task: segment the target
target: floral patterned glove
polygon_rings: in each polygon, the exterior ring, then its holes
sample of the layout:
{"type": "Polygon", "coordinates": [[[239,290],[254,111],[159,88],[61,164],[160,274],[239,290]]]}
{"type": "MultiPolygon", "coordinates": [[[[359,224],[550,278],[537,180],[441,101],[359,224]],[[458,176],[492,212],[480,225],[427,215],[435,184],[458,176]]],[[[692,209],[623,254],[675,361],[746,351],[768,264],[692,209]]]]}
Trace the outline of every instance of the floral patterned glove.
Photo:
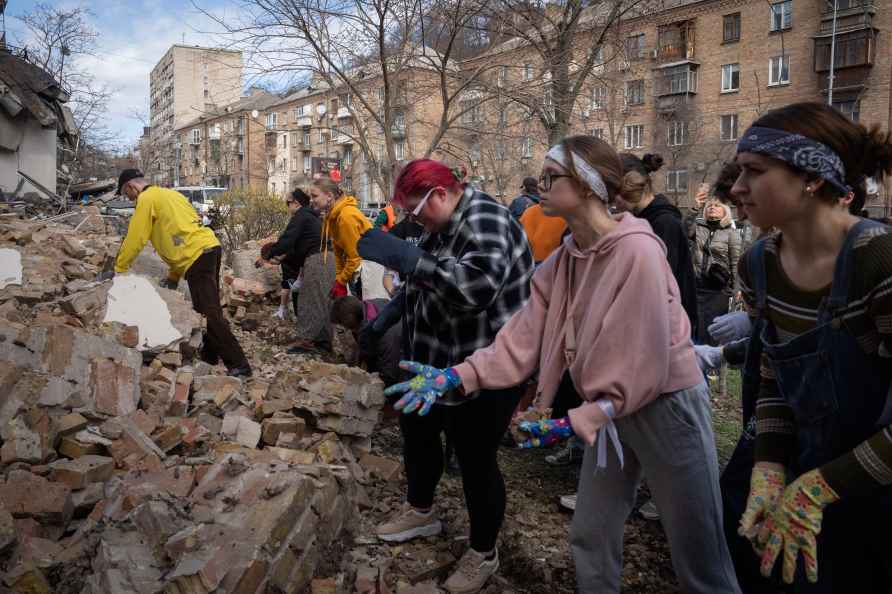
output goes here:
{"type": "Polygon", "coordinates": [[[518,429],[531,435],[530,438],[520,443],[518,447],[526,449],[550,446],[560,442],[569,438],[575,434],[571,425],[569,417],[566,416],[558,419],[543,419],[536,421],[523,421],[518,425],[518,429]]]}
{"type": "Polygon", "coordinates": [[[816,537],[820,533],[824,507],[838,500],[840,496],[829,486],[818,468],[803,474],[786,488],[776,508],[770,513],[759,534],[759,539],[765,547],[761,563],[761,571],[764,576],[770,576],[779,554],[783,549],[783,581],[789,584],[793,582],[797,559],[800,551],[803,557],[807,579],[813,583],[817,582],[818,574],[816,537]]]}
{"type": "Polygon", "coordinates": [[[397,384],[384,391],[385,395],[391,395],[405,393],[403,397],[394,405],[395,409],[407,414],[411,413],[420,407],[419,415],[426,415],[437,399],[450,390],[459,387],[462,380],[453,368],[441,369],[411,361],[400,361],[400,368],[418,374],[411,380],[397,384]]]}
{"type": "MultiPolygon", "coordinates": [[[[757,535],[760,527],[784,491],[786,479],[786,474],[783,469],[767,468],[760,464],[756,464],[751,475],[750,489],[745,510],[741,518],[738,533],[753,541],[757,535]]],[[[761,549],[757,550],[761,554],[761,549]]]]}

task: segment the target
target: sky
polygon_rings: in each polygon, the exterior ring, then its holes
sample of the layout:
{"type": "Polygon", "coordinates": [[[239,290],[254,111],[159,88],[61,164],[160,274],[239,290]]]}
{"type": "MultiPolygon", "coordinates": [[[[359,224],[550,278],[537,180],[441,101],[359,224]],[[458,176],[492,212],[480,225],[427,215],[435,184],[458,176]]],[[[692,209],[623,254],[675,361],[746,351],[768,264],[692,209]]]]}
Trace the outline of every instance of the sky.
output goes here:
{"type": "MultiPolygon", "coordinates": [[[[143,123],[133,116],[134,112],[148,115],[149,73],[171,45],[178,43],[208,46],[224,45],[227,41],[222,35],[209,33],[221,29],[208,16],[201,13],[196,6],[222,16],[230,15],[234,11],[233,0],[187,0],[41,0],[50,6],[68,9],[78,6],[88,7],[92,12],[90,23],[98,34],[98,49],[96,57],[86,57],[80,63],[82,67],[92,72],[98,81],[107,83],[115,89],[108,113],[108,128],[119,135],[123,145],[132,145],[142,133],[143,123]]],[[[27,32],[15,17],[29,10],[36,0],[9,0],[5,13],[8,38],[13,45],[27,45],[27,32]]]]}

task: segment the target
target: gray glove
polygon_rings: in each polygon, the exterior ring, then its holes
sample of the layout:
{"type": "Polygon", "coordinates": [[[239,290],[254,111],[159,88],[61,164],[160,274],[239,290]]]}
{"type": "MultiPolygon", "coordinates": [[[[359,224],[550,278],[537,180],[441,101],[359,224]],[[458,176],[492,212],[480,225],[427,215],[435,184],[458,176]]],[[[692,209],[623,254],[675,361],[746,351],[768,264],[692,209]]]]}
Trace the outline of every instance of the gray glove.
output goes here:
{"type": "Polygon", "coordinates": [[[716,317],[708,327],[709,334],[718,342],[723,345],[745,338],[749,337],[752,330],[751,320],[746,312],[740,311],[736,311],[716,317]]]}
{"type": "Polygon", "coordinates": [[[722,353],[723,347],[715,347],[707,345],[695,345],[694,348],[700,370],[705,372],[711,369],[716,369],[720,367],[722,363],[723,357],[722,353]]]}
{"type": "Polygon", "coordinates": [[[177,290],[179,281],[168,278],[170,277],[165,277],[159,282],[159,286],[171,290],[177,290]]]}
{"type": "Polygon", "coordinates": [[[115,271],[105,271],[98,274],[96,279],[98,282],[102,282],[113,279],[115,276],[115,271]]]}

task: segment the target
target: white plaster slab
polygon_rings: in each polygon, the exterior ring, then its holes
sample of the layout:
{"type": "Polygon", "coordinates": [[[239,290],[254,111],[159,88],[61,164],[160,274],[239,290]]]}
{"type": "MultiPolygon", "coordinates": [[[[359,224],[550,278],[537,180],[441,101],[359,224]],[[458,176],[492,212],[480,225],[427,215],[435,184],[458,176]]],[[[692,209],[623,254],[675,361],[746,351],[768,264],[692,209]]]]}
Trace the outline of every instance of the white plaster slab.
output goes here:
{"type": "Polygon", "coordinates": [[[21,255],[17,250],[3,247],[0,251],[0,290],[10,285],[22,285],[22,262],[21,255]]]}
{"type": "Polygon", "coordinates": [[[114,276],[112,287],[109,292],[104,322],[119,322],[129,325],[136,325],[139,329],[139,351],[166,345],[183,337],[181,333],[173,326],[170,311],[167,304],[158,293],[155,287],[146,277],[130,274],[123,274],[114,276]]]}

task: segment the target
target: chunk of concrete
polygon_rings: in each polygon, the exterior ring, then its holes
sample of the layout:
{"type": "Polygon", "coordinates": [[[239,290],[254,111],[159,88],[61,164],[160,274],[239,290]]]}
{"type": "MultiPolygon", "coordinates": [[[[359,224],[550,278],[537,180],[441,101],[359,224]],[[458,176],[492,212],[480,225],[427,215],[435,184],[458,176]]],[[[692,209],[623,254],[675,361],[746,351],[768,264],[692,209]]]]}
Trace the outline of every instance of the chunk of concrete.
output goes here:
{"type": "Polygon", "coordinates": [[[304,420],[300,418],[291,416],[283,417],[274,417],[262,420],[262,438],[264,443],[268,445],[275,445],[278,441],[279,435],[287,433],[296,434],[300,439],[306,432],[306,424],[304,420]]]}
{"type": "Polygon", "coordinates": [[[13,470],[8,473],[6,480],[0,487],[0,503],[16,518],[33,518],[37,521],[63,525],[71,518],[73,507],[71,496],[71,489],[66,485],[50,481],[44,478],[23,470],[13,470]]]}
{"type": "Polygon", "coordinates": [[[66,484],[73,490],[80,490],[86,488],[87,484],[108,481],[112,476],[115,467],[113,458],[92,455],[88,455],[72,460],[60,460],[50,464],[51,471],[50,476],[51,480],[66,484]]]}
{"type": "Polygon", "coordinates": [[[23,269],[21,253],[18,250],[9,248],[0,248],[0,291],[11,285],[16,285],[21,286],[23,278],[23,269]]]}

